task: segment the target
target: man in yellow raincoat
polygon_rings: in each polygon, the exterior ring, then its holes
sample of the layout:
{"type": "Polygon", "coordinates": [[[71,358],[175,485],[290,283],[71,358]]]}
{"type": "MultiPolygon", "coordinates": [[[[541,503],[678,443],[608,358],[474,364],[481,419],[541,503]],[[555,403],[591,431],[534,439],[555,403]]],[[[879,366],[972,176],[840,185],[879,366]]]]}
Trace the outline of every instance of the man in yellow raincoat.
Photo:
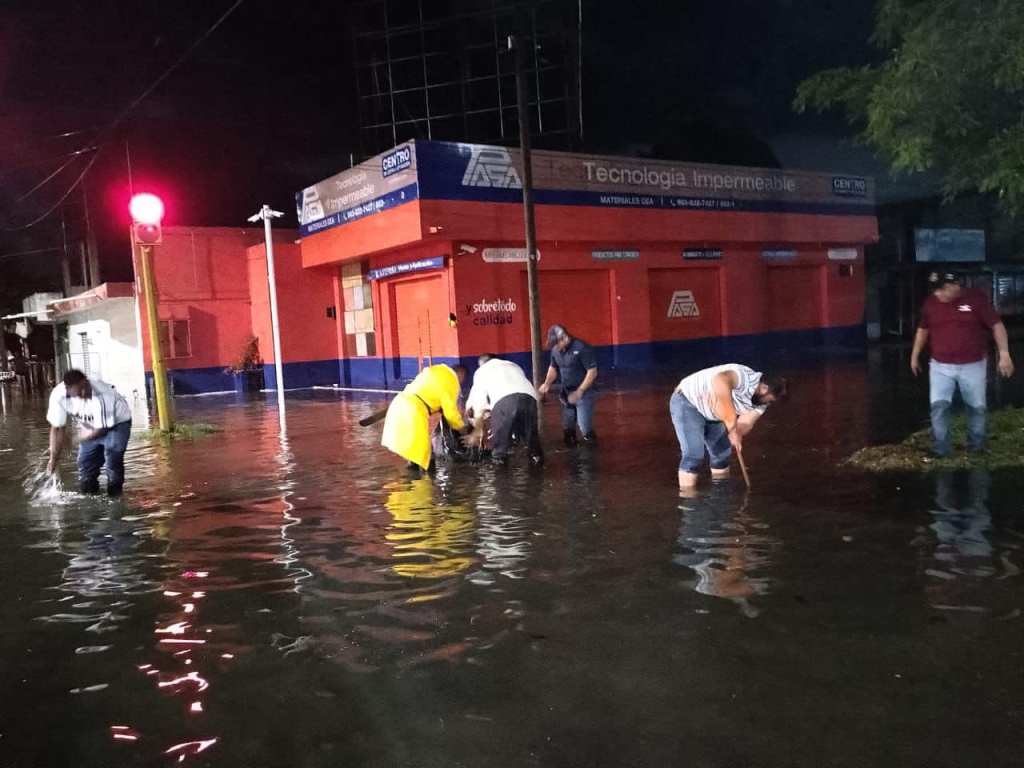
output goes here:
{"type": "Polygon", "coordinates": [[[440,364],[424,368],[389,405],[384,425],[381,445],[424,470],[429,468],[431,457],[431,431],[442,416],[455,431],[467,431],[457,401],[466,372],[464,367],[440,364]]]}

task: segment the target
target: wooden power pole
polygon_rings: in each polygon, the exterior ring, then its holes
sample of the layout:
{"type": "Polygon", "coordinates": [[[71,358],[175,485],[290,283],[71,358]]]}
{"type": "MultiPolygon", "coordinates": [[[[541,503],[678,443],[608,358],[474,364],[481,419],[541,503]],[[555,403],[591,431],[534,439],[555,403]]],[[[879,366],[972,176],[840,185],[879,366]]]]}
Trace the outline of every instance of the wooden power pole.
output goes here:
{"type": "Polygon", "coordinates": [[[528,96],[524,69],[522,40],[517,35],[508,35],[508,48],[514,53],[521,157],[522,163],[522,185],[527,257],[527,271],[531,349],[532,378],[535,387],[539,387],[543,380],[541,357],[542,352],[537,264],[538,259],[534,211],[532,165],[530,142],[530,118],[528,96]]]}

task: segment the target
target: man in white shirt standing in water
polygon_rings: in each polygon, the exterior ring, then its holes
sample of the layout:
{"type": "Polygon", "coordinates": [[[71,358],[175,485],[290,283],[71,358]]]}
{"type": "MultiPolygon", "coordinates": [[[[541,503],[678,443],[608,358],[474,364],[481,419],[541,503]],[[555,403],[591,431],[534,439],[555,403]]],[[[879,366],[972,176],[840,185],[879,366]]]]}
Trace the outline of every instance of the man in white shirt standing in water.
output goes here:
{"type": "Polygon", "coordinates": [[[115,497],[122,493],[124,481],[124,456],[131,430],[131,410],[125,398],[111,386],[97,379],[90,379],[80,371],[72,369],[65,374],[61,383],[51,392],[46,419],[50,424],[48,473],[54,474],[66,441],[65,435],[69,417],[79,427],[81,441],[79,445],[77,461],[80,492],[92,494],[99,492],[99,475],[102,468],[106,468],[108,496],[115,497]]]}
{"type": "Polygon", "coordinates": [[[742,442],[769,405],[788,396],[788,384],[784,378],[766,375],[739,364],[728,364],[701,370],[683,379],[677,387],[670,400],[670,412],[682,453],[678,476],[680,489],[693,488],[697,483],[699,470],[704,464],[705,452],[709,453],[712,477],[725,477],[728,473],[732,449],[742,453],[742,442]]]}
{"type": "Polygon", "coordinates": [[[535,467],[543,464],[544,459],[539,436],[538,423],[537,392],[521,368],[513,362],[500,359],[491,354],[483,354],[478,359],[478,368],[474,375],[472,387],[466,402],[467,415],[479,417],[490,411],[492,461],[499,464],[505,463],[510,449],[513,434],[528,447],[531,462],[535,467]]]}

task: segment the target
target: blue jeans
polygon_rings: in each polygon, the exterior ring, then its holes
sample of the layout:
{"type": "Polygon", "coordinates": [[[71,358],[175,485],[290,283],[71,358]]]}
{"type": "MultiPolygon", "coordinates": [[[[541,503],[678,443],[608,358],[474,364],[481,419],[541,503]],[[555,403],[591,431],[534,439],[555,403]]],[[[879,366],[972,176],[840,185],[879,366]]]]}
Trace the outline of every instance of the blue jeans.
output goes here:
{"type": "Polygon", "coordinates": [[[732,452],[732,448],[725,425],[719,421],[708,421],[680,392],[674,392],[670,400],[670,413],[680,446],[682,455],[679,467],[680,471],[696,473],[704,463],[705,449],[709,455],[712,469],[724,469],[728,467],[732,452]]]}
{"type": "Polygon", "coordinates": [[[567,400],[568,395],[574,390],[563,389],[560,396],[562,407],[562,422],[564,430],[574,432],[578,424],[581,433],[585,436],[593,433],[593,415],[595,394],[592,388],[584,392],[579,401],[574,405],[569,404],[567,400]]]}
{"type": "Polygon", "coordinates": [[[131,430],[131,420],[117,424],[99,437],[84,441],[79,445],[77,461],[80,492],[85,493],[96,493],[100,489],[98,480],[101,468],[105,467],[107,479],[107,491],[109,496],[117,496],[121,494],[124,482],[124,457],[131,430]]]}
{"type": "Polygon", "coordinates": [[[987,359],[967,364],[950,364],[931,361],[929,369],[930,387],[930,410],[934,450],[937,455],[948,455],[951,451],[949,428],[949,414],[957,387],[966,407],[968,427],[968,446],[970,450],[982,450],[986,445],[986,397],[987,359]]]}

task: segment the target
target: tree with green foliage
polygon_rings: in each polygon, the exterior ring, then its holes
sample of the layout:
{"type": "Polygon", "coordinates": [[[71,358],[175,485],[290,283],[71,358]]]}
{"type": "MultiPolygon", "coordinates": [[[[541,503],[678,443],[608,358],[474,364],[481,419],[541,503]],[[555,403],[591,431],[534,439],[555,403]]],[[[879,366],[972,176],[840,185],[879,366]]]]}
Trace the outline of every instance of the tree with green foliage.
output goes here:
{"type": "Polygon", "coordinates": [[[852,122],[863,128],[861,137],[887,161],[894,171],[912,172],[934,170],[940,174],[946,197],[973,190],[996,195],[1010,215],[1024,213],[1024,0],[880,0],[872,42],[883,56],[879,62],[859,68],[841,68],[822,71],[799,85],[794,103],[795,110],[843,108],[852,122]]]}

